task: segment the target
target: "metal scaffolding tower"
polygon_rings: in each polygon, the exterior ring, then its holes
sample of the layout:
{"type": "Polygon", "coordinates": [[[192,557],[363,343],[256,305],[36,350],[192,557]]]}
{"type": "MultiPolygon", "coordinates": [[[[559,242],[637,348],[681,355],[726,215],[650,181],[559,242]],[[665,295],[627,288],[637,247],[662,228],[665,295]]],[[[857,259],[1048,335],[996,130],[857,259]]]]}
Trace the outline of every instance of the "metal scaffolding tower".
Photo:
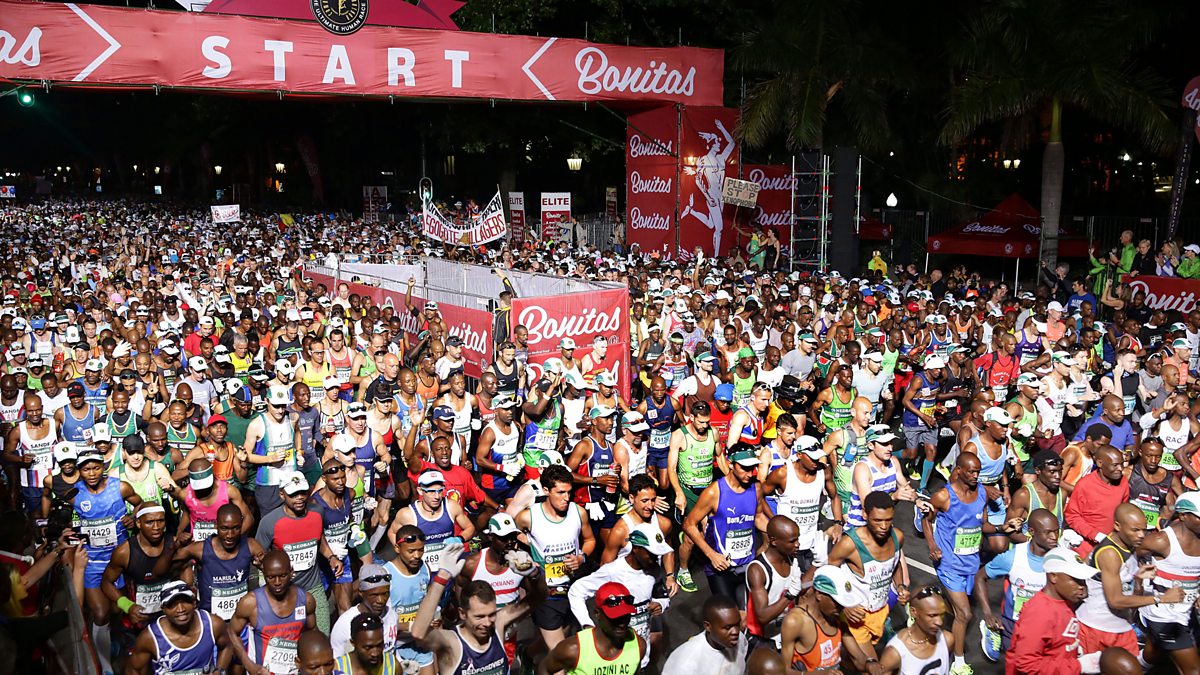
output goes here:
{"type": "Polygon", "coordinates": [[[792,177],[791,186],[792,219],[789,264],[789,271],[808,270],[824,270],[827,266],[831,215],[830,204],[830,159],[828,155],[814,152],[792,157],[791,170],[792,177]]]}

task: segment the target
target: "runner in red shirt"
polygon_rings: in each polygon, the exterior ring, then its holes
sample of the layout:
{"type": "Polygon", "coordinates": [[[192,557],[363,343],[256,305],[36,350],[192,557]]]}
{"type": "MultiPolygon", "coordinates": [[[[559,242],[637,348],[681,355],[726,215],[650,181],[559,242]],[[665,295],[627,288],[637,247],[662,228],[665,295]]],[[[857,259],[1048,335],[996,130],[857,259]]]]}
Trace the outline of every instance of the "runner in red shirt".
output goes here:
{"type": "Polygon", "coordinates": [[[974,366],[980,370],[980,376],[985,385],[994,391],[996,404],[1002,405],[1010,399],[1011,384],[1016,379],[1020,372],[1019,362],[1014,354],[1016,342],[1015,336],[1006,333],[1000,335],[993,340],[996,351],[990,352],[974,359],[974,366]]]}
{"type": "Polygon", "coordinates": [[[1100,652],[1083,654],[1078,638],[1080,625],[1075,615],[1075,610],[1087,596],[1086,580],[1095,576],[1100,570],[1085,564],[1071,551],[1055,547],[1044,557],[1043,568],[1047,576],[1047,585],[1024,604],[1013,633],[1010,648],[1006,656],[1005,675],[1074,675],[1082,673],[1099,673],[1100,652]]]}

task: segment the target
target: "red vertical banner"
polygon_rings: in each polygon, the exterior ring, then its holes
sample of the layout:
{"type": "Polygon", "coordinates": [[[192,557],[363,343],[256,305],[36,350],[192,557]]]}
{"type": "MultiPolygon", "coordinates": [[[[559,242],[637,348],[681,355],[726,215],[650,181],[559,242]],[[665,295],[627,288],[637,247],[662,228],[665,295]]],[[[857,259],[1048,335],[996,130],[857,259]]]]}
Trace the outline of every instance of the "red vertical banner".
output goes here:
{"type": "Polygon", "coordinates": [[[559,341],[566,336],[572,338],[578,346],[574,357],[581,359],[595,351],[595,338],[601,337],[607,344],[602,362],[605,368],[617,376],[617,387],[627,402],[630,395],[630,340],[629,297],[627,289],[612,289],[527,298],[521,297],[513,299],[512,312],[516,324],[528,328],[529,364],[540,377],[542,363],[559,353],[559,341]]]}
{"type": "Polygon", "coordinates": [[[679,178],[680,209],[679,224],[680,233],[679,248],[689,256],[698,247],[708,256],[724,255],[737,245],[737,233],[733,223],[733,206],[726,207],[722,199],[722,190],[725,177],[738,178],[737,166],[740,161],[740,148],[734,136],[739,112],[732,108],[710,107],[685,107],[682,118],[680,150],[682,168],[679,178]]]}
{"type": "Polygon", "coordinates": [[[628,117],[626,153],[626,241],[628,245],[638,244],[644,253],[658,252],[670,257],[675,256],[675,213],[678,185],[678,111],[673,107],[662,107],[628,117]]]}
{"type": "Polygon", "coordinates": [[[509,234],[512,248],[518,248],[524,245],[525,238],[525,233],[526,223],[524,197],[523,192],[508,192],[508,198],[509,214],[511,226],[509,234]]]}
{"type": "Polygon", "coordinates": [[[772,228],[781,241],[789,241],[792,222],[792,198],[795,179],[788,165],[743,165],[743,179],[759,184],[760,189],[754,215],[749,220],[754,229],[772,228]]]}
{"type": "Polygon", "coordinates": [[[606,187],[606,216],[610,221],[615,222],[618,216],[619,205],[618,204],[618,187],[606,187]]]}

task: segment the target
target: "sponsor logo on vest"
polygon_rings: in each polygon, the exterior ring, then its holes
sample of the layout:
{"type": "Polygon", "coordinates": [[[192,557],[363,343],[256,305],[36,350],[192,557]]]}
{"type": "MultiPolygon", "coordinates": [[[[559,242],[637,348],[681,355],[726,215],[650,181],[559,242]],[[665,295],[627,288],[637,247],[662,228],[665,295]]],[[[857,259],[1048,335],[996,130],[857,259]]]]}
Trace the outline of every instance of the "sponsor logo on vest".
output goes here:
{"type": "Polygon", "coordinates": [[[630,224],[633,229],[658,230],[671,230],[670,217],[667,215],[655,213],[642,214],[640,207],[633,207],[630,211],[630,224]]]}
{"type": "Polygon", "coordinates": [[[629,139],[629,153],[631,158],[635,158],[655,156],[668,157],[672,156],[673,152],[673,140],[659,141],[655,139],[644,140],[640,135],[634,134],[629,139]]]}
{"type": "Polygon", "coordinates": [[[630,176],[630,188],[633,194],[650,193],[659,193],[668,194],[672,192],[673,179],[655,175],[643,178],[638,171],[633,171],[630,176]]]}
{"type": "Polygon", "coordinates": [[[651,60],[647,66],[630,66],[623,69],[609,65],[608,58],[602,49],[595,47],[587,47],[576,53],[575,66],[579,74],[578,89],[582,92],[590,95],[619,92],[669,94],[689,97],[693,95],[696,68],[692,67],[685,73],[668,67],[667,63],[651,60]]]}

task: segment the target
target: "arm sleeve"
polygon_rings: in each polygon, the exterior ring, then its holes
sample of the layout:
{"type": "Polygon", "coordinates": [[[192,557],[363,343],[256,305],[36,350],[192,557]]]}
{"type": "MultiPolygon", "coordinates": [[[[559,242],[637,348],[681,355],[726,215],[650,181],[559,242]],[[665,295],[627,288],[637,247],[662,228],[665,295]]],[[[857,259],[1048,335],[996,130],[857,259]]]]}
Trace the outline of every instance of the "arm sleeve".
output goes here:
{"type": "Polygon", "coordinates": [[[594,596],[596,592],[610,577],[609,573],[602,567],[594,573],[572,583],[568,592],[568,598],[571,610],[576,619],[582,626],[587,627],[595,625],[588,612],[586,603],[587,598],[594,596]]]}

